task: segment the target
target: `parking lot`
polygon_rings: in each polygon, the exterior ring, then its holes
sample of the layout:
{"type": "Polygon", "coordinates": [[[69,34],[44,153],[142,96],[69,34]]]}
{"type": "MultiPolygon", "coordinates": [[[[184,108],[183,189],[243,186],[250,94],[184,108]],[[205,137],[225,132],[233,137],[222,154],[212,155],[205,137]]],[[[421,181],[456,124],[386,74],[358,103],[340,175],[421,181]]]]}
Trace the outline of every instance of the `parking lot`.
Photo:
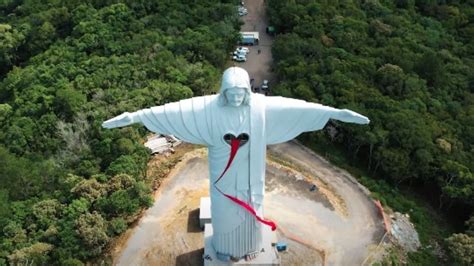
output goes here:
{"type": "Polygon", "coordinates": [[[243,47],[249,47],[249,53],[247,54],[245,62],[239,62],[233,61],[233,65],[241,67],[247,70],[251,79],[254,79],[254,86],[260,88],[264,80],[268,80],[269,91],[271,94],[271,86],[275,80],[271,71],[272,58],[271,49],[273,38],[265,32],[268,25],[268,21],[266,15],[264,1],[262,0],[254,0],[250,1],[245,1],[244,7],[247,9],[248,14],[241,17],[245,24],[241,27],[241,31],[246,32],[259,31],[259,40],[258,45],[247,45],[243,47]]]}

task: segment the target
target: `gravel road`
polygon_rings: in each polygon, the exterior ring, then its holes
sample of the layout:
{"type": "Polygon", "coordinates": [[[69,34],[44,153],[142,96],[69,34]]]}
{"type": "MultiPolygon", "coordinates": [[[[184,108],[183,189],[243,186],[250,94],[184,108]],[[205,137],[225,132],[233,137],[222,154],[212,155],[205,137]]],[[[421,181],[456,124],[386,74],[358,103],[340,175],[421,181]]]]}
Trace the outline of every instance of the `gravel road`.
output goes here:
{"type": "Polygon", "coordinates": [[[280,217],[278,222],[293,233],[301,238],[311,242],[326,253],[326,260],[328,265],[361,265],[374,247],[378,244],[384,233],[383,220],[373,202],[366,194],[366,190],[347,172],[330,164],[323,158],[296,142],[289,142],[281,144],[269,146],[269,153],[290,162],[299,169],[303,169],[311,174],[312,178],[318,179],[329,186],[329,190],[342,199],[345,207],[345,213],[334,211],[314,201],[302,199],[302,195],[296,198],[285,197],[278,193],[268,192],[266,196],[266,214],[272,217],[280,217]],[[293,206],[287,206],[281,209],[281,204],[289,204],[285,201],[294,201],[293,206]]]}
{"type": "Polygon", "coordinates": [[[270,86],[275,82],[271,70],[272,59],[271,46],[274,38],[267,34],[265,30],[268,24],[263,0],[252,0],[250,1],[245,1],[245,5],[248,10],[249,14],[242,17],[245,24],[241,27],[241,31],[258,31],[260,40],[258,45],[253,46],[249,46],[250,52],[247,56],[247,61],[242,63],[235,63],[235,65],[244,68],[249,73],[250,77],[255,79],[255,86],[261,86],[263,80],[266,79],[270,81],[270,86]],[[258,52],[260,49],[260,55],[258,52]]]}

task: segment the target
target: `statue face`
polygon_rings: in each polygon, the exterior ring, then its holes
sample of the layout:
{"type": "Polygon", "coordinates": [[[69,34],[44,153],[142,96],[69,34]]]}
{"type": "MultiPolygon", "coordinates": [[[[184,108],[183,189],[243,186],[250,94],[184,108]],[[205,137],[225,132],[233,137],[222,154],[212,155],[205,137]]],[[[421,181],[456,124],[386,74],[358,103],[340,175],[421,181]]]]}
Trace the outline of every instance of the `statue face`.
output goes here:
{"type": "Polygon", "coordinates": [[[235,107],[237,107],[241,105],[245,98],[246,92],[244,88],[234,87],[235,88],[231,88],[225,91],[225,96],[229,105],[235,107]]]}

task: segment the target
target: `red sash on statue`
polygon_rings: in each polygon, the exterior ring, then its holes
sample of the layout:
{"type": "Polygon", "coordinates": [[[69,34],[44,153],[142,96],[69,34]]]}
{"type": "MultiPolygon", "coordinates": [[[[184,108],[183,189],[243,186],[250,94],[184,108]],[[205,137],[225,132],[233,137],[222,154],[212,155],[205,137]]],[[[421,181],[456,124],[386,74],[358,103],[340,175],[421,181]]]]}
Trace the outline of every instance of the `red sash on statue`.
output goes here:
{"type": "Polygon", "coordinates": [[[258,221],[271,227],[271,230],[274,231],[276,230],[276,224],[272,221],[263,219],[262,217],[258,216],[256,212],[250,205],[243,201],[233,196],[223,193],[217,186],[217,184],[226,172],[230,166],[240,146],[240,142],[241,140],[239,138],[233,137],[230,144],[231,146],[231,151],[229,159],[227,164],[224,170],[217,180],[214,182],[214,186],[220,193],[226,197],[239,205],[245,209],[253,215],[258,221]]]}

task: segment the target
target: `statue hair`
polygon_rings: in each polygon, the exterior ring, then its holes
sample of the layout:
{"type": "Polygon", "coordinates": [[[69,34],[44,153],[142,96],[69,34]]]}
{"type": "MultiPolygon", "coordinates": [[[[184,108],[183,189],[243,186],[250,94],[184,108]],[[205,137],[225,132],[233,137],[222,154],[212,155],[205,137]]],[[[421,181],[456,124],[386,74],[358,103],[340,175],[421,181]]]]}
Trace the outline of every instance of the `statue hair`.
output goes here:
{"type": "Polygon", "coordinates": [[[245,89],[245,96],[242,105],[249,105],[250,103],[252,92],[251,92],[249,76],[246,70],[238,67],[231,67],[224,71],[219,95],[218,96],[218,102],[220,106],[224,106],[228,104],[228,101],[225,92],[230,89],[241,88],[245,89]]]}

